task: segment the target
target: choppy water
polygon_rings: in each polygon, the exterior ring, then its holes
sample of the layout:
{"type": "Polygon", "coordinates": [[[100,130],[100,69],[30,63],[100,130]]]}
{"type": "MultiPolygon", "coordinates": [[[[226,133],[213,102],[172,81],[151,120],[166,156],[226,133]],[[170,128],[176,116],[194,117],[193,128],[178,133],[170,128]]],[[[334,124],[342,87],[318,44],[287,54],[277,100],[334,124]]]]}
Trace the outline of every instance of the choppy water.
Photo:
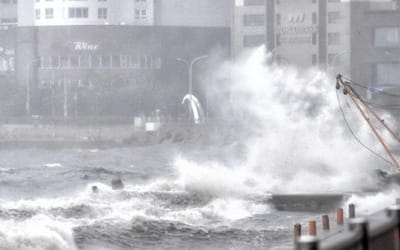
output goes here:
{"type": "MultiPolygon", "coordinates": [[[[291,229],[294,222],[305,218],[310,215],[282,213],[275,212],[266,202],[267,198],[238,197],[211,193],[205,185],[203,193],[200,189],[194,190],[184,185],[179,178],[179,174],[171,163],[178,150],[174,145],[166,145],[119,149],[97,150],[54,150],[32,149],[0,151],[0,249],[265,249],[282,245],[291,246],[291,229]],[[111,190],[110,181],[116,177],[121,177],[125,185],[124,190],[111,190]],[[94,185],[98,186],[99,192],[94,194],[90,188],[94,185]]],[[[207,151],[185,149],[194,159],[207,151]]]]}
{"type": "MultiPolygon", "coordinates": [[[[51,250],[78,249],[92,250],[97,249],[121,250],[126,249],[290,249],[292,241],[292,228],[294,223],[306,221],[315,214],[281,212],[275,211],[268,203],[268,194],[247,195],[241,196],[234,193],[218,193],[216,186],[221,185],[222,189],[230,189],[229,183],[215,183],[210,189],[210,180],[191,181],[182,179],[182,175],[171,162],[178,152],[184,152],[194,159],[211,153],[214,149],[201,149],[164,144],[156,146],[100,150],[53,150],[31,149],[0,151],[0,249],[47,249],[51,250]],[[110,181],[116,177],[121,177],[125,185],[124,190],[111,190],[110,181]],[[99,189],[99,193],[93,193],[91,188],[95,184],[99,189]]],[[[223,156],[214,155],[222,160],[223,156]]],[[[369,203],[376,203],[373,198],[369,203]]]]}

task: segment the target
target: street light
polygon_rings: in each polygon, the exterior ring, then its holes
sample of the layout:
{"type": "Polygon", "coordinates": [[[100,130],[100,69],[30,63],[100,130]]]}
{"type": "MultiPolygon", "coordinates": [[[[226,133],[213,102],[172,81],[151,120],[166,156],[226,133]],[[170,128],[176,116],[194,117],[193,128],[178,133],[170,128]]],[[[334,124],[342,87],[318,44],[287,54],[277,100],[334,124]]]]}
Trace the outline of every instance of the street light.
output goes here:
{"type": "Polygon", "coordinates": [[[40,58],[39,58],[32,60],[28,65],[28,76],[26,88],[26,115],[29,116],[30,116],[31,112],[31,94],[30,96],[31,88],[31,76],[33,75],[32,68],[33,64],[40,61],[40,58]]]}
{"type": "Polygon", "coordinates": [[[188,72],[189,77],[188,86],[188,94],[192,95],[193,93],[193,82],[192,84],[193,78],[193,64],[202,59],[204,59],[208,58],[208,55],[201,55],[203,56],[199,56],[193,59],[190,63],[186,60],[181,58],[176,58],[176,60],[185,63],[188,67],[188,72]]]}

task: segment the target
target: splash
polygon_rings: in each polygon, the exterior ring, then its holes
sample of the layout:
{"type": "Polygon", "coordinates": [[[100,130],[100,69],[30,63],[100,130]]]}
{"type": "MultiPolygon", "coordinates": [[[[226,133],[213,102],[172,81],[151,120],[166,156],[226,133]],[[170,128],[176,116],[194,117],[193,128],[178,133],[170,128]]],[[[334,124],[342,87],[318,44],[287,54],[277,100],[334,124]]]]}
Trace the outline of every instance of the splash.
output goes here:
{"type": "Polygon", "coordinates": [[[182,101],[182,104],[187,104],[192,118],[194,123],[197,124],[199,124],[203,122],[204,118],[204,112],[202,107],[199,101],[194,95],[189,94],[185,96],[182,101]]]}
{"type": "MultiPolygon", "coordinates": [[[[218,162],[201,163],[179,158],[175,162],[176,167],[187,188],[212,189],[214,193],[219,193],[223,190],[232,194],[253,192],[286,193],[305,193],[348,192],[365,189],[376,184],[370,172],[375,168],[387,166],[357,144],[345,128],[339,112],[335,87],[335,79],[320,71],[312,69],[301,72],[294,68],[267,64],[269,57],[264,48],[259,48],[235,63],[224,65],[215,75],[215,80],[227,75],[231,75],[231,103],[223,106],[233,106],[234,112],[225,116],[232,117],[231,122],[237,128],[234,136],[245,148],[243,157],[226,166],[218,162]]],[[[373,148],[378,149],[375,140],[368,129],[354,113],[349,109],[351,123],[362,139],[373,148]]],[[[214,92],[222,92],[217,87],[214,92]]],[[[236,157],[233,153],[232,158],[236,157]]]]}

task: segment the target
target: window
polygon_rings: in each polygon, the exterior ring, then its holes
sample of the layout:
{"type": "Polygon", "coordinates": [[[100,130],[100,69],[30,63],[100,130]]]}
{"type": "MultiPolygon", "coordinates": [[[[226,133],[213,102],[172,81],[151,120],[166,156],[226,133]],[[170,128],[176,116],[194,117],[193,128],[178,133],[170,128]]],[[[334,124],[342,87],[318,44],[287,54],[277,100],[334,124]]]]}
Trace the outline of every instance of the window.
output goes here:
{"type": "Polygon", "coordinates": [[[277,25],[281,25],[281,15],[280,14],[276,14],[276,23],[277,25]]]}
{"type": "Polygon", "coordinates": [[[88,8],[69,8],[69,18],[88,18],[88,8]]]}
{"type": "Polygon", "coordinates": [[[100,68],[101,66],[101,58],[102,60],[101,56],[97,55],[93,55],[92,57],[91,55],[91,66],[94,68],[100,68]]]}
{"type": "Polygon", "coordinates": [[[318,55],[314,54],[312,56],[312,65],[315,66],[317,65],[317,56],[318,55]]]}
{"type": "Polygon", "coordinates": [[[107,13],[108,15],[107,11],[108,12],[107,8],[99,8],[98,11],[98,19],[107,19],[107,13]]]}
{"type": "Polygon", "coordinates": [[[90,55],[81,55],[80,58],[80,67],[83,68],[90,68],[91,64],[90,66],[90,55]]]}
{"type": "Polygon", "coordinates": [[[243,18],[244,18],[243,21],[244,26],[263,26],[265,22],[265,16],[263,15],[244,15],[243,18]]]}
{"type": "Polygon", "coordinates": [[[400,27],[379,27],[381,28],[376,28],[374,32],[374,43],[375,47],[400,47],[400,27]]]}
{"type": "Polygon", "coordinates": [[[318,22],[317,18],[317,14],[318,13],[314,12],[312,14],[312,24],[317,24],[318,22]]]}
{"type": "Polygon", "coordinates": [[[46,8],[45,11],[45,18],[48,19],[52,19],[54,16],[54,10],[51,8],[46,8]]]}
{"type": "Polygon", "coordinates": [[[261,6],[265,4],[265,0],[244,0],[244,6],[250,6],[259,5],[261,6]]]}
{"type": "Polygon", "coordinates": [[[121,65],[120,56],[116,55],[113,55],[112,58],[112,67],[115,68],[119,68],[121,65]]]}
{"type": "Polygon", "coordinates": [[[146,19],[147,12],[146,9],[135,9],[135,19],[139,20],[142,19],[146,19]]]}
{"type": "Polygon", "coordinates": [[[336,45],[340,43],[340,33],[336,32],[331,32],[329,33],[328,34],[328,45],[336,45]]]}
{"type": "Polygon", "coordinates": [[[129,57],[125,55],[121,56],[121,67],[123,68],[127,68],[129,65],[129,57]]]}
{"type": "Polygon", "coordinates": [[[59,68],[60,64],[59,59],[61,59],[57,56],[52,56],[51,59],[51,67],[54,68],[59,68]]]}
{"type": "Polygon", "coordinates": [[[110,68],[111,66],[111,57],[109,56],[102,56],[102,67],[105,68],[110,68]]]}
{"type": "Polygon", "coordinates": [[[244,38],[244,47],[257,47],[261,45],[265,44],[265,40],[264,35],[245,35],[244,38]]]}
{"type": "Polygon", "coordinates": [[[312,44],[315,45],[317,44],[317,34],[314,32],[312,35],[312,44]]]}
{"type": "Polygon", "coordinates": [[[68,56],[61,56],[60,58],[60,62],[61,68],[68,68],[69,66],[69,60],[68,56]]]}
{"type": "Polygon", "coordinates": [[[341,64],[341,58],[339,54],[335,53],[331,53],[329,54],[328,55],[328,65],[331,66],[337,66],[341,64]]]}
{"type": "Polygon", "coordinates": [[[331,11],[333,12],[328,12],[328,23],[333,24],[333,23],[337,23],[340,18],[340,12],[338,11],[331,11]]]}
{"type": "Polygon", "coordinates": [[[40,20],[41,18],[41,10],[39,9],[35,9],[35,16],[36,20],[40,20]]]}
{"type": "Polygon", "coordinates": [[[400,81],[400,63],[393,63],[391,64],[386,63],[382,64],[377,64],[376,67],[376,84],[381,85],[399,85],[400,81]]]}
{"type": "Polygon", "coordinates": [[[79,56],[70,56],[70,67],[74,68],[78,68],[79,66],[79,56]]]}

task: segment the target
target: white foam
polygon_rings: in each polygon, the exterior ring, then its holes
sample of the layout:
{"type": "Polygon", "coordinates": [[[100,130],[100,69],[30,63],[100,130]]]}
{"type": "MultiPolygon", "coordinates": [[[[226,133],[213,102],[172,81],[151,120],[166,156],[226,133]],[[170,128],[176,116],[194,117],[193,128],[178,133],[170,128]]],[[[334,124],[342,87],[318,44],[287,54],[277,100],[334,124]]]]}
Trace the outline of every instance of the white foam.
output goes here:
{"type": "Polygon", "coordinates": [[[60,163],[46,163],[48,164],[44,164],[43,166],[49,168],[61,168],[62,166],[62,164],[60,163]]]}
{"type": "Polygon", "coordinates": [[[46,216],[40,215],[25,221],[20,222],[14,221],[0,221],[0,249],[27,250],[41,250],[45,249],[62,250],[73,250],[77,249],[74,242],[72,230],[72,226],[65,222],[60,222],[52,218],[46,216]]]}
{"type": "Polygon", "coordinates": [[[399,198],[400,188],[396,187],[383,192],[373,194],[355,195],[351,196],[346,205],[347,206],[350,204],[354,204],[356,208],[356,213],[366,215],[376,212],[389,207],[395,204],[397,198],[399,198]]]}

